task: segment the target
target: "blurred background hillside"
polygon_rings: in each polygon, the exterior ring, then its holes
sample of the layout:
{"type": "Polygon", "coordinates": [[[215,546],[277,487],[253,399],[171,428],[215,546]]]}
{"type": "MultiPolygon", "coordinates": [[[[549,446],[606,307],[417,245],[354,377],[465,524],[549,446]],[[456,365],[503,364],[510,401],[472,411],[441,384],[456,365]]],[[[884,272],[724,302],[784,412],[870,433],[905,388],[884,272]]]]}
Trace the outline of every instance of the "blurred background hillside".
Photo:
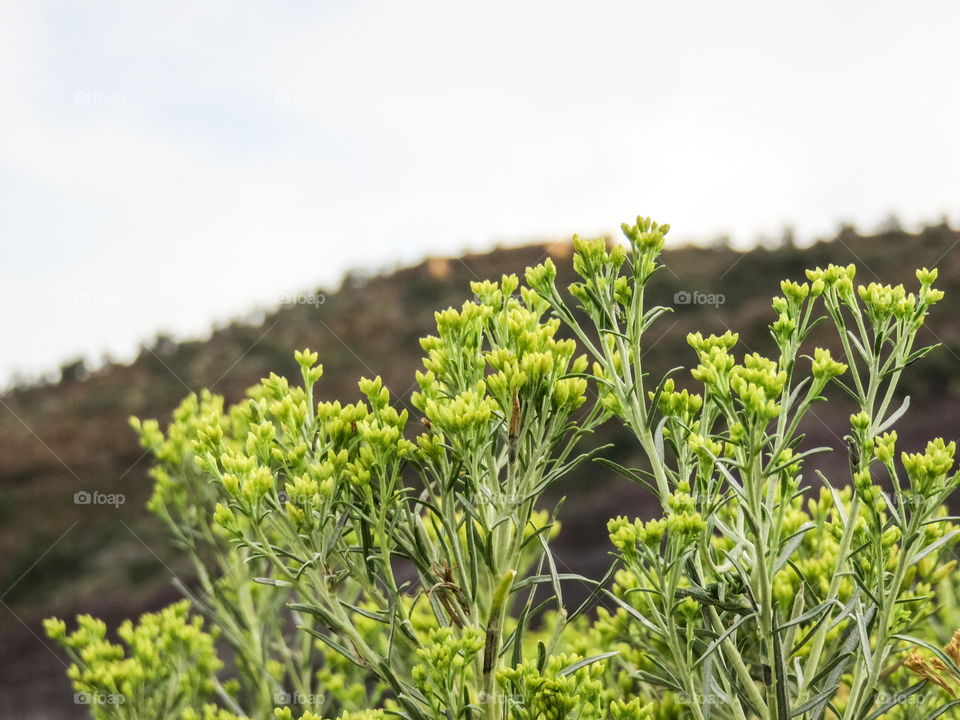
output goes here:
{"type": "MultiPolygon", "coordinates": [[[[22,717],[15,708],[32,708],[30,717],[82,717],[72,702],[59,656],[43,638],[38,621],[50,614],[94,613],[112,624],[176,598],[172,578],[191,582],[190,570],[170,547],[159,523],[143,509],[150,492],[149,465],[126,422],[130,415],[165,419],[184,395],[209,387],[233,403],[243,397],[245,389],[270,372],[298,378],[292,348],[317,349],[326,372],[318,388],[322,398],[358,399],[357,378],[380,374],[399,402],[407,406],[421,355],[417,340],[432,330],[434,311],[469,299],[469,281],[517,272],[552,255],[561,270],[560,282],[572,280],[568,243],[559,241],[454,258],[439,258],[381,277],[348,276],[338,289],[318,288],[305,291],[256,321],[226,325],[203,341],[179,342],[161,336],[144,346],[133,364],[108,366],[90,373],[81,360],[64,365],[59,383],[16,387],[3,397],[0,409],[0,584],[5,611],[0,618],[0,717],[22,717]],[[120,506],[76,504],[75,493],[84,491],[123,495],[120,506]]],[[[777,245],[742,253],[720,244],[710,248],[679,247],[665,253],[665,266],[653,283],[651,301],[673,309],[651,332],[644,363],[655,376],[695,359],[684,338],[689,331],[740,331],[742,350],[770,351],[767,326],[774,318],[769,302],[781,278],[802,279],[804,269],[830,262],[859,265],[858,280],[915,284],[914,267],[938,265],[948,300],[937,307],[922,340],[944,345],[908,371],[902,388],[911,396],[910,422],[898,427],[906,450],[918,447],[935,434],[956,438],[960,413],[960,329],[954,311],[960,292],[960,233],[942,224],[912,235],[895,229],[865,238],[846,228],[835,239],[799,249],[787,237],[777,245]],[[713,295],[716,303],[695,302],[713,295]]],[[[605,520],[618,513],[646,515],[653,510],[644,492],[593,464],[567,478],[554,494],[570,497],[561,516],[564,529],[555,548],[561,562],[577,573],[602,574],[608,561],[605,520]]],[[[806,429],[809,445],[841,448],[850,404],[842,398],[816,410],[806,429]]],[[[629,467],[644,463],[617,426],[603,427],[601,437],[614,445],[606,454],[629,467]]],[[[817,467],[843,483],[848,459],[840,450],[814,459],[807,472],[817,467]]]]}

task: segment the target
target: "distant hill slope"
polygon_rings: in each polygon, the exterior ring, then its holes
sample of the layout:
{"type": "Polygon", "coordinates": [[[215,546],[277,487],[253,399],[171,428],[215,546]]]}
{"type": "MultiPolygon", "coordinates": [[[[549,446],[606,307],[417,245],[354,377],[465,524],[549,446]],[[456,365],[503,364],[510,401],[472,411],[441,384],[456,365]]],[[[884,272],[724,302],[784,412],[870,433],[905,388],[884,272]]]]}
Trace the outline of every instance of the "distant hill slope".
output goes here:
{"type": "MultiPolygon", "coordinates": [[[[380,374],[396,396],[407,403],[421,355],[417,339],[433,330],[433,312],[469,298],[469,281],[521,271],[549,254],[555,255],[562,282],[571,280],[568,243],[501,250],[449,260],[435,259],[381,278],[348,277],[337,292],[318,290],[303,303],[279,308],[257,325],[234,324],[214,332],[209,340],[179,343],[160,338],[130,365],[107,367],[88,376],[78,367],[68,368],[59,384],[12,390],[0,402],[0,717],[22,716],[25,701],[39,709],[56,708],[50,717],[72,717],[71,695],[54,654],[41,646],[37,620],[51,613],[93,612],[115,621],[172,599],[171,572],[189,579],[187,568],[170,549],[162,529],[143,508],[149,494],[148,463],[127,424],[128,415],[166,419],[184,394],[209,386],[232,402],[242,398],[245,389],[272,371],[294,377],[298,372],[291,351],[305,346],[319,351],[326,372],[317,389],[323,398],[358,399],[357,377],[380,374]],[[126,501],[117,507],[74,503],[74,494],[81,491],[122,494],[126,501]]],[[[849,232],[804,250],[789,245],[740,253],[724,247],[669,249],[651,290],[651,301],[675,308],[651,332],[644,364],[655,375],[695,359],[684,338],[689,331],[739,330],[743,348],[762,351],[772,347],[766,328],[772,317],[769,301],[782,278],[802,278],[804,268],[833,262],[858,264],[858,280],[915,284],[914,267],[939,266],[947,300],[935,310],[926,339],[946,345],[910,370],[903,386],[912,395],[911,425],[900,430],[906,447],[918,446],[935,433],[956,438],[960,419],[960,328],[955,310],[960,299],[960,233],[940,225],[917,235],[895,232],[868,238],[849,232]],[[683,303],[684,293],[723,296],[722,305],[683,303]]],[[[649,500],[636,488],[591,465],[566,481],[559,492],[576,497],[563,510],[564,529],[556,548],[563,563],[579,572],[598,572],[606,561],[605,519],[617,513],[649,513],[649,500]]],[[[819,410],[807,429],[812,443],[836,446],[851,408],[842,401],[819,410]]],[[[641,463],[615,427],[602,432],[620,462],[641,463]]],[[[841,452],[818,461],[827,472],[843,472],[847,462],[841,452]]]]}

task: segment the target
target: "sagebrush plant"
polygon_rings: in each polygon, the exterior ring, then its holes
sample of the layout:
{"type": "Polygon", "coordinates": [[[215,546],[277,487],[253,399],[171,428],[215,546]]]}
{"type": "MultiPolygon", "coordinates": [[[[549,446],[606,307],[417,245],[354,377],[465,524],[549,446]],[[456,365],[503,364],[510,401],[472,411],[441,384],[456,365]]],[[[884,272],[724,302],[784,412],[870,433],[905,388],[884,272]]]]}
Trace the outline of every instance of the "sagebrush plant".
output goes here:
{"type": "Polygon", "coordinates": [[[152,509],[194,562],[199,590],[184,588],[196,617],[184,602],[119,629],[126,648],[108,641],[104,624],[84,616],[72,634],[61,620],[48,621],[47,630],[69,653],[74,689],[90,699],[95,718],[376,718],[390,713],[410,720],[613,720],[937,717],[956,705],[960,680],[956,562],[950,559],[958,534],[943,506],[960,479],[953,471],[954,443],[934,439],[922,453],[896,455],[896,431],[909,401],[894,407],[901,372],[931,349],[915,345],[929,307],[942,298],[934,270],[918,270],[919,289],[854,284],[854,266],[810,270],[805,281],[784,280],[770,329],[775,353],[737,352],[737,334],[688,336],[697,365],[652,380],[642,367],[645,335],[668,308],[645,306],[645,290],[658,265],[668,227],[640,218],[624,229],[626,244],[574,238],[573,268],[581,279],[560,292],[551,260],[516,276],[472,284],[475,300],[436,314],[437,332],[420,342],[426,354],[411,403],[421,417],[415,423],[378,378],[360,380],[360,403],[314,402],[314,387],[323,374],[315,352],[296,352],[302,375],[297,385],[273,374],[231,409],[209,392],[184,400],[164,434],[156,421],[132,422],[155,459],[152,509]],[[606,577],[589,579],[558,571],[549,545],[559,528],[556,506],[545,506],[544,491],[586,460],[602,463],[648,488],[662,511],[648,522],[618,516],[608,524],[616,561],[606,577]],[[850,396],[853,412],[843,448],[850,458],[848,477],[802,476],[809,456],[829,449],[807,447],[800,425],[832,384],[850,396]],[[608,420],[624,423],[647,460],[644,468],[622,468],[589,443],[592,431],[608,420]],[[822,321],[837,329],[836,354],[810,344],[810,332],[822,321]],[[566,607],[562,587],[572,579],[594,588],[586,603],[566,607]],[[228,649],[229,667],[217,657],[216,644],[228,649]]]}

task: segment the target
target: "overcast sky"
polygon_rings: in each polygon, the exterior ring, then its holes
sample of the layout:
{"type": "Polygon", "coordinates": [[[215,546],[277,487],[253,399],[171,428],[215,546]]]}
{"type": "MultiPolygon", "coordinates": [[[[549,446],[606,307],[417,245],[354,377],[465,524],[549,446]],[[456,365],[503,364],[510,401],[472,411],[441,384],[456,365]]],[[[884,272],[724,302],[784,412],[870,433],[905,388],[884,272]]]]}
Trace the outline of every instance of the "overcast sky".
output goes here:
{"type": "Polygon", "coordinates": [[[674,242],[729,235],[742,245],[792,224],[801,240],[829,234],[843,220],[869,230],[893,212],[909,227],[944,217],[960,222],[960,2],[635,2],[253,2],[221,1],[148,3],[3,1],[0,28],[0,288],[3,336],[0,342],[0,386],[14,370],[41,373],[76,355],[131,357],[138,343],[161,330],[185,337],[318,284],[334,286],[349,268],[382,269],[422,258],[532,239],[605,232],[640,212],[672,224],[674,242]]]}

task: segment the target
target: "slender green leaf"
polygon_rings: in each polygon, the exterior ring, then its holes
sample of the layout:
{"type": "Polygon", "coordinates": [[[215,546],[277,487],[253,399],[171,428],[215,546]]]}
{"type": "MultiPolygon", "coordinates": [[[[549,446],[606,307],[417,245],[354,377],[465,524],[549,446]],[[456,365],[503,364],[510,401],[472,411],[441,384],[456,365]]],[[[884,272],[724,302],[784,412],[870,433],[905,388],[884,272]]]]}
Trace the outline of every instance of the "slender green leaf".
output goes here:
{"type": "Polygon", "coordinates": [[[620,651],[612,651],[603,653],[586,658],[571,664],[563,668],[558,674],[560,677],[572,674],[581,669],[595,663],[618,655],[620,651]]]}

